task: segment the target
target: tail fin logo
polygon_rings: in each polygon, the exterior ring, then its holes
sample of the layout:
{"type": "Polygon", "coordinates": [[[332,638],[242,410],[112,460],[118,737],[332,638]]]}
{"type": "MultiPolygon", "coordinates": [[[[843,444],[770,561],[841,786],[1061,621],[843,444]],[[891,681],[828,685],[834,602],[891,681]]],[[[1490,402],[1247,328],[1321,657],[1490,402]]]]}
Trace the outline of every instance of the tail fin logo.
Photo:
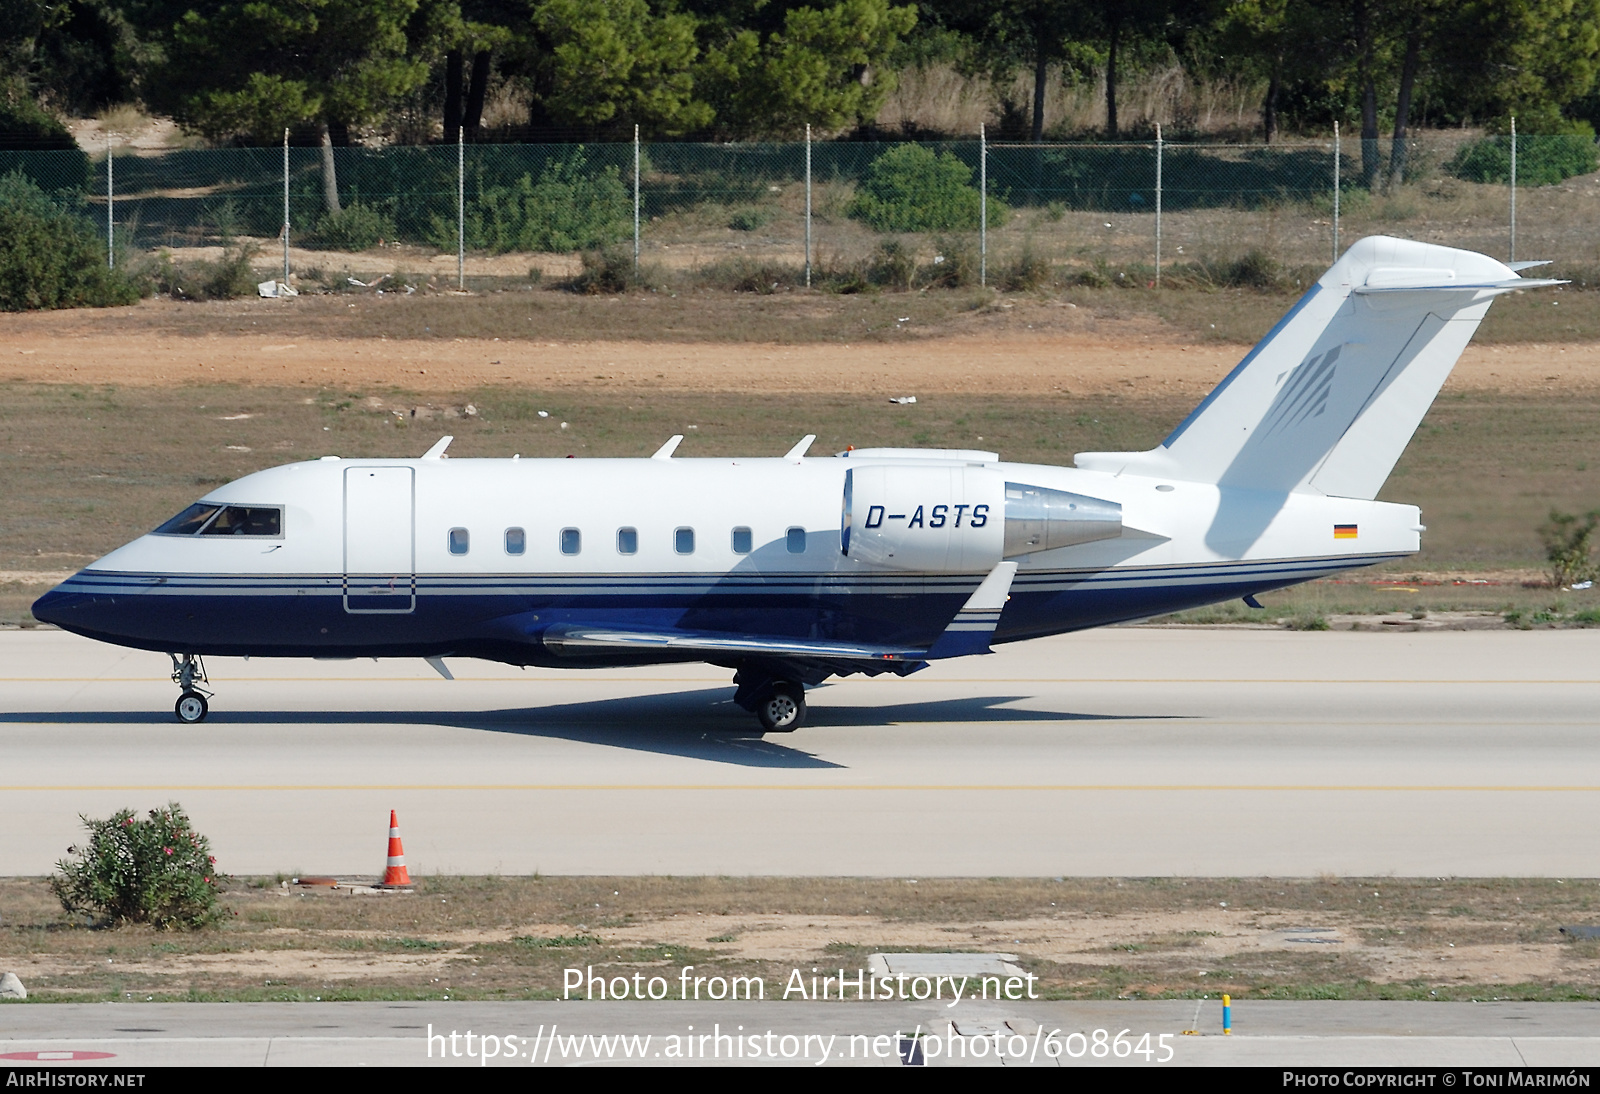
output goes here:
{"type": "Polygon", "coordinates": [[[1337,370],[1336,363],[1343,347],[1341,343],[1322,354],[1309,357],[1292,371],[1287,383],[1270,408],[1264,420],[1263,439],[1271,437],[1281,430],[1322,415],[1326,409],[1337,370]]]}

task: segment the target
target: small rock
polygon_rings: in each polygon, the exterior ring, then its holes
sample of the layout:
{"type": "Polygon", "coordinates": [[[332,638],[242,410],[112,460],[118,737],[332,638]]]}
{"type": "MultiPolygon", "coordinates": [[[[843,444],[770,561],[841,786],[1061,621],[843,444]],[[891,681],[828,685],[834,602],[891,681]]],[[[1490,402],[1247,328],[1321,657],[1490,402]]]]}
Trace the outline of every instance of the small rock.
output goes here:
{"type": "Polygon", "coordinates": [[[20,979],[12,972],[6,972],[0,978],[0,999],[11,999],[24,1000],[28,997],[26,990],[20,979]]]}

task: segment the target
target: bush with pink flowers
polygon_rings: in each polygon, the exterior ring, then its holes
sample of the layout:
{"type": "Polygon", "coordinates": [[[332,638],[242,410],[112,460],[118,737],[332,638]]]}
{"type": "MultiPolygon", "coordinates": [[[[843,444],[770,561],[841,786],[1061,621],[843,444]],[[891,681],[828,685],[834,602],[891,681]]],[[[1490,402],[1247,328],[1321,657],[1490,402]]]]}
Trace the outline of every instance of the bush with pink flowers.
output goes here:
{"type": "Polygon", "coordinates": [[[68,912],[92,914],[105,924],[148,923],[160,929],[196,929],[212,925],[225,914],[219,898],[225,878],[218,874],[208,839],[196,832],[180,805],[171,802],[166,808],[150,810],[147,819],[138,819],[133,810],[124,809],[105,820],[94,820],[80,816],[90,836],[85,844],[68,847],[69,858],[57,862],[57,872],[51,879],[52,889],[68,912]]]}

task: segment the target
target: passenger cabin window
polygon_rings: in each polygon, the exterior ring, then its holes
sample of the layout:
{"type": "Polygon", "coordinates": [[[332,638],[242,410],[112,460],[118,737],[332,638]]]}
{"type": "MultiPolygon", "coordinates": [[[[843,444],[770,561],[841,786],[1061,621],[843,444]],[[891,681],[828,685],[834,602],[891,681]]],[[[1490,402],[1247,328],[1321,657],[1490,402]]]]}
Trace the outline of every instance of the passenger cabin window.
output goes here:
{"type": "Polygon", "coordinates": [[[732,549],[735,554],[747,554],[751,552],[753,544],[752,530],[748,527],[741,526],[733,528],[731,537],[732,543],[732,549]]]}
{"type": "Polygon", "coordinates": [[[682,527],[675,530],[674,535],[674,551],[682,556],[694,553],[695,547],[695,534],[693,528],[682,527]]]}
{"type": "Polygon", "coordinates": [[[580,553],[581,547],[581,532],[575,528],[565,528],[560,531],[559,537],[560,551],[563,555],[576,555],[580,553]]]}
{"type": "Polygon", "coordinates": [[[801,527],[789,527],[786,532],[786,545],[788,553],[795,554],[805,553],[807,539],[805,529],[801,527]]]}
{"type": "Polygon", "coordinates": [[[526,549],[526,537],[525,530],[519,527],[507,528],[504,535],[504,546],[507,554],[517,556],[524,554],[526,549]]]}
{"type": "Polygon", "coordinates": [[[617,550],[620,555],[633,555],[637,553],[638,547],[638,536],[637,529],[632,527],[622,527],[617,530],[617,550]]]}
{"type": "Polygon", "coordinates": [[[449,530],[448,537],[448,547],[451,555],[467,555],[469,548],[469,533],[467,529],[458,527],[449,530]]]}
{"type": "Polygon", "coordinates": [[[197,503],[157,528],[153,534],[186,536],[195,535],[278,537],[282,536],[282,509],[275,507],[228,505],[197,503]]]}

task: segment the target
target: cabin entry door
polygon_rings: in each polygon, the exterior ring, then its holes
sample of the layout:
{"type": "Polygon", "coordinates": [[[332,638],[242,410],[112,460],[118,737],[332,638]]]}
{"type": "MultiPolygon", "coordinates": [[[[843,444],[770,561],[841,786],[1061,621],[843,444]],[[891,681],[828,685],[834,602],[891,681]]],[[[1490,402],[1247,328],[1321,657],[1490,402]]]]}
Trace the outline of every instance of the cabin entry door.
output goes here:
{"type": "Polygon", "coordinates": [[[414,469],[407,467],[352,467],[345,470],[343,602],[347,613],[408,613],[414,611],[416,599],[414,528],[414,469]]]}

